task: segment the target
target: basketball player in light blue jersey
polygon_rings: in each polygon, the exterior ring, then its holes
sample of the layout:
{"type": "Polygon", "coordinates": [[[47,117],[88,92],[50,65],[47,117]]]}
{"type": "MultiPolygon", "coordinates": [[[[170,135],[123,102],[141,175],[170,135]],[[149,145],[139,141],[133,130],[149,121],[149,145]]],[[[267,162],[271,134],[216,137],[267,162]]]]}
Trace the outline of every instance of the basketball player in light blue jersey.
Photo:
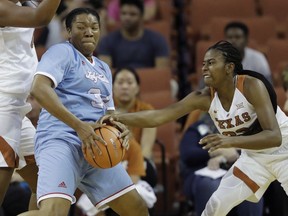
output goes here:
{"type": "Polygon", "coordinates": [[[96,207],[101,208],[107,205],[120,215],[130,216],[147,216],[148,212],[145,204],[136,191],[130,178],[121,164],[109,169],[97,169],[90,166],[84,158],[82,150],[91,148],[96,139],[101,146],[105,142],[95,134],[94,129],[101,126],[95,122],[105,114],[114,112],[114,105],[112,97],[112,83],[111,72],[107,65],[92,55],[97,45],[100,34],[100,23],[99,16],[94,10],[86,8],[77,8],[69,13],[66,18],[66,27],[70,38],[68,42],[54,45],[45,53],[40,62],[33,83],[31,93],[43,108],[39,118],[35,141],[35,155],[37,164],[39,168],[39,175],[37,189],[37,199],[39,210],[27,212],[20,215],[51,215],[66,216],[71,206],[75,201],[74,193],[77,187],[85,193],[96,207]]]}

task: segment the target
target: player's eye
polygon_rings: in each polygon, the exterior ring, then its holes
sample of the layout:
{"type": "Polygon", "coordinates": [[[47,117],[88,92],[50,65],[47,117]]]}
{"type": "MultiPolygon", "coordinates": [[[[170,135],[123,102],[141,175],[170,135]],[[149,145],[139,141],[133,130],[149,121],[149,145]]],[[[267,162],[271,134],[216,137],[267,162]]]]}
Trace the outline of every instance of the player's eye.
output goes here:
{"type": "Polygon", "coordinates": [[[84,30],[84,27],[82,26],[77,26],[77,29],[82,30],[84,30]]]}

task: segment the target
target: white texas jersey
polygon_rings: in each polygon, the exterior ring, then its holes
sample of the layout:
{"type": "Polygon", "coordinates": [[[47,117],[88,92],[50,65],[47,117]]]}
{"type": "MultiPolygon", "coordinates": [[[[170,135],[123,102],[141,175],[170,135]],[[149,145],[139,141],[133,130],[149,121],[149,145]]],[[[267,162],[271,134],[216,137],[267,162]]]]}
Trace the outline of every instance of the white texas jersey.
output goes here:
{"type": "MultiPolygon", "coordinates": [[[[220,133],[224,135],[231,136],[235,136],[244,134],[257,118],[255,110],[252,104],[250,104],[243,94],[243,84],[245,79],[245,75],[238,75],[236,78],[236,87],[233,99],[229,110],[225,110],[222,106],[221,102],[218,96],[217,92],[211,91],[212,101],[209,109],[209,113],[215,125],[220,133]]],[[[277,119],[282,135],[282,142],[285,140],[285,145],[287,146],[288,132],[288,118],[281,109],[277,107],[276,119],[277,119]]],[[[283,146],[283,144],[278,148],[273,148],[262,150],[256,152],[269,152],[271,153],[279,150],[283,148],[288,148],[283,146]]],[[[257,150],[244,150],[254,152],[257,150]]]]}
{"type": "Polygon", "coordinates": [[[32,28],[5,27],[0,28],[0,89],[0,93],[25,94],[29,93],[33,78],[38,62],[36,52],[33,43],[33,35],[34,29],[32,28]]]}

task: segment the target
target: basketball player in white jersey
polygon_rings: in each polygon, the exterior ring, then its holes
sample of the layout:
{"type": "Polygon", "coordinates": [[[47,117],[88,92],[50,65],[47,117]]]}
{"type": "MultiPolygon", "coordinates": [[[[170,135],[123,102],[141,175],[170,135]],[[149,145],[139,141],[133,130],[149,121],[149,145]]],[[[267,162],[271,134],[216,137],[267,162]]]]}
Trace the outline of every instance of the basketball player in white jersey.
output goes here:
{"type": "MultiPolygon", "coordinates": [[[[29,184],[33,193],[36,193],[37,173],[37,169],[34,158],[34,148],[33,139],[35,130],[29,119],[24,116],[31,110],[31,106],[26,101],[31,85],[33,76],[38,62],[33,44],[33,37],[34,27],[42,26],[48,24],[54,15],[61,0],[45,0],[36,8],[26,7],[22,7],[21,3],[16,0],[0,0],[0,123],[0,195],[0,205],[1,205],[12,176],[14,169],[18,168],[20,174],[29,184]]],[[[34,199],[34,206],[31,204],[30,208],[36,208],[36,203],[34,199]]]]}
{"type": "Polygon", "coordinates": [[[211,152],[220,148],[235,148],[242,149],[241,156],[223,178],[218,189],[210,198],[202,215],[205,216],[225,216],[235,206],[245,200],[257,202],[261,197],[271,182],[275,180],[279,180],[287,195],[288,191],[288,171],[287,167],[288,149],[288,118],[275,103],[276,98],[271,97],[275,92],[266,86],[267,80],[261,81],[260,79],[247,75],[236,75],[243,74],[240,52],[226,41],[220,41],[208,49],[204,58],[202,70],[205,83],[207,87],[199,91],[192,92],[182,100],[178,102],[160,110],[153,110],[134,113],[109,115],[103,117],[99,122],[101,123],[108,120],[112,121],[119,121],[128,125],[142,127],[155,127],[176,119],[196,109],[200,109],[208,112],[213,120],[220,134],[211,134],[201,140],[200,143],[203,147],[211,152]],[[250,135],[246,134],[250,131],[250,135]]]}

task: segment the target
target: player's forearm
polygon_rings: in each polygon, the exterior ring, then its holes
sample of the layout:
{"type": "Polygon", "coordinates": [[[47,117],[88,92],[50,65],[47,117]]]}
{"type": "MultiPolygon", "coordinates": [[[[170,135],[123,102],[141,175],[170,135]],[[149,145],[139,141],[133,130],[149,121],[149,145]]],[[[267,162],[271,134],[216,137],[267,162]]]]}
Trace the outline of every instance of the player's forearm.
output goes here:
{"type": "Polygon", "coordinates": [[[148,111],[143,111],[134,113],[116,114],[114,116],[115,120],[121,122],[126,125],[128,125],[134,127],[142,127],[149,128],[156,127],[169,121],[170,120],[165,119],[165,117],[160,110],[146,110],[148,111]]]}
{"type": "Polygon", "coordinates": [[[21,7],[9,1],[0,1],[0,26],[26,27],[31,27],[33,28],[47,25],[51,20],[55,14],[60,2],[60,0],[43,0],[43,2],[41,2],[37,8],[27,7],[21,7]]]}
{"type": "Polygon", "coordinates": [[[39,20],[38,21],[40,25],[47,25],[51,20],[55,14],[57,9],[59,5],[61,0],[43,0],[39,5],[36,11],[35,17],[39,20]]]}
{"type": "Polygon", "coordinates": [[[261,132],[260,133],[248,136],[240,136],[236,138],[231,146],[232,147],[244,149],[257,150],[271,148],[280,146],[282,142],[282,137],[280,131],[276,130],[276,131],[265,130],[261,132]]]}
{"type": "Polygon", "coordinates": [[[66,108],[61,102],[58,97],[54,90],[51,87],[47,86],[43,86],[39,88],[35,85],[31,92],[31,95],[34,96],[38,103],[52,115],[69,126],[75,130],[80,124],[81,121],[69,111],[66,108]]]}

